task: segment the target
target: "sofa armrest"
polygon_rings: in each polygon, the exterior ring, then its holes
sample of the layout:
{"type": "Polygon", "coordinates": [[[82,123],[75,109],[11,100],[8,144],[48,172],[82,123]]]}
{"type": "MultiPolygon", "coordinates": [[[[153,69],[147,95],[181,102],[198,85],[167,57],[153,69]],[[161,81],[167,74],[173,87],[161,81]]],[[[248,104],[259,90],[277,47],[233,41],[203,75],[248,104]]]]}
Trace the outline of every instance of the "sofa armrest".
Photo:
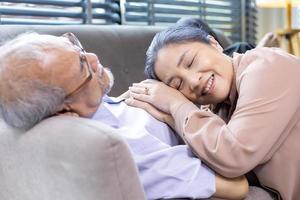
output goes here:
{"type": "Polygon", "coordinates": [[[138,177],[136,168],[127,145],[118,135],[117,131],[101,123],[87,119],[63,116],[50,118],[45,120],[26,132],[17,131],[7,127],[1,120],[0,125],[0,199],[19,200],[45,199],[68,200],[97,200],[101,199],[120,200],[118,199],[138,200],[145,199],[144,193],[138,177]]]}

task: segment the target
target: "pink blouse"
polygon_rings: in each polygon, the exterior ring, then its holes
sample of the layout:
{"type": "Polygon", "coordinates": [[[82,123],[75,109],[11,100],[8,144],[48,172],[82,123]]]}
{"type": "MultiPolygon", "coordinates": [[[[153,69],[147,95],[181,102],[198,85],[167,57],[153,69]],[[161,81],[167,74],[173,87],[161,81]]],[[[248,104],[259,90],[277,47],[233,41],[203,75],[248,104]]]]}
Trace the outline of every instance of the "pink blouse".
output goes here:
{"type": "Polygon", "coordinates": [[[218,116],[209,110],[202,110],[191,103],[182,104],[173,114],[176,122],[176,129],[197,155],[217,172],[226,177],[236,177],[244,174],[253,169],[262,185],[278,190],[284,200],[295,200],[300,198],[300,59],[276,48],[257,48],[242,54],[234,54],[233,65],[235,72],[235,77],[229,97],[228,102],[219,105],[218,116]]]}

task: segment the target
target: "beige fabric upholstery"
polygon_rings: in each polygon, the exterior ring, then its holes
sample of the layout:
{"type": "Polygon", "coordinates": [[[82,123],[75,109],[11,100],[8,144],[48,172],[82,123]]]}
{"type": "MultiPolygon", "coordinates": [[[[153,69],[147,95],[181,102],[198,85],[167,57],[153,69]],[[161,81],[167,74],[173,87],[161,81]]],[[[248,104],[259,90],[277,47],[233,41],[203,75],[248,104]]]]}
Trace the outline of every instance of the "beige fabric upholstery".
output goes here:
{"type": "Polygon", "coordinates": [[[22,132],[10,129],[1,120],[0,132],[0,200],[96,200],[103,199],[118,200],[122,199],[127,200],[140,200],[144,199],[144,193],[137,175],[137,171],[128,148],[124,141],[119,137],[116,131],[98,122],[82,118],[66,117],[53,117],[42,122],[27,132],[22,132]]]}

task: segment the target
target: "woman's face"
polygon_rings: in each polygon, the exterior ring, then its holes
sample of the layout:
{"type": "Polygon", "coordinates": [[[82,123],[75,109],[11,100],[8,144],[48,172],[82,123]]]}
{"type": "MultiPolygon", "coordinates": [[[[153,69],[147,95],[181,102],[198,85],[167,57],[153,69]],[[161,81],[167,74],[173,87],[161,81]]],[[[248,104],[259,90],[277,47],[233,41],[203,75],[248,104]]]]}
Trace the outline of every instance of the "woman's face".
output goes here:
{"type": "Polygon", "coordinates": [[[178,90],[186,96],[191,101],[198,104],[216,104],[226,100],[230,92],[231,85],[233,81],[233,67],[231,58],[222,53],[222,49],[215,40],[209,44],[198,42],[189,42],[177,44],[170,44],[159,50],[154,69],[158,78],[166,84],[178,90]]]}

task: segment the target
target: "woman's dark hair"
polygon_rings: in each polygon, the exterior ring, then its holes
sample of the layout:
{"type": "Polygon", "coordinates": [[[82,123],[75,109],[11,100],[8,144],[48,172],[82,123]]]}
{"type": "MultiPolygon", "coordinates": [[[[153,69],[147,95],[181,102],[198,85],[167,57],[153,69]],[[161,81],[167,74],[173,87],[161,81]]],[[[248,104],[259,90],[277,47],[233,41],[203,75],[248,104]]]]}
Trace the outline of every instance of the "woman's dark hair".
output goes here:
{"type": "Polygon", "coordinates": [[[198,28],[207,33],[207,34],[212,36],[220,43],[217,35],[213,30],[207,23],[202,20],[198,18],[182,18],[176,22],[176,26],[189,26],[193,27],[198,28]]]}
{"type": "Polygon", "coordinates": [[[145,68],[144,72],[147,78],[159,80],[154,70],[154,66],[156,62],[159,50],[170,44],[176,44],[190,42],[196,42],[209,43],[207,36],[208,36],[208,33],[204,31],[200,28],[187,25],[176,25],[156,34],[151,43],[147,51],[146,55],[146,59],[145,68]]]}

